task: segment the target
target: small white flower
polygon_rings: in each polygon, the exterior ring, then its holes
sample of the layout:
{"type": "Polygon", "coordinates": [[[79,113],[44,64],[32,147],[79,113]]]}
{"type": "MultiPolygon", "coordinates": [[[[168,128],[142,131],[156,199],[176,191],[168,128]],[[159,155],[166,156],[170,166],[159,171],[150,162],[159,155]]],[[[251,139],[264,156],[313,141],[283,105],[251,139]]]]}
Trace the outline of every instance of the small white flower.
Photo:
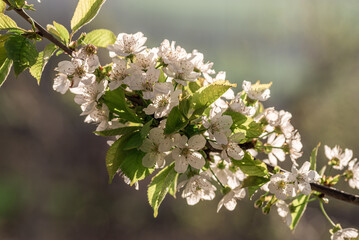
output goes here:
{"type": "Polygon", "coordinates": [[[287,226],[290,226],[292,222],[292,218],[289,206],[286,202],[282,200],[278,200],[276,203],[277,211],[279,216],[283,219],[287,226]]]}
{"type": "Polygon", "coordinates": [[[180,173],[184,173],[187,169],[189,164],[192,168],[201,169],[205,164],[205,160],[201,153],[197,152],[205,147],[206,142],[205,138],[201,135],[194,135],[188,140],[187,136],[182,136],[176,143],[177,147],[172,152],[172,157],[175,161],[175,168],[176,172],[180,173]]]}
{"type": "Polygon", "coordinates": [[[278,199],[283,200],[287,198],[288,196],[290,197],[294,197],[295,195],[294,186],[288,182],[288,179],[289,173],[278,173],[270,177],[272,178],[270,180],[270,181],[267,186],[269,191],[277,197],[278,199]]]}
{"type": "Polygon", "coordinates": [[[260,84],[260,82],[258,80],[255,84],[251,84],[251,82],[245,81],[243,81],[242,87],[243,89],[247,94],[249,98],[253,100],[266,101],[270,96],[270,91],[269,89],[271,85],[271,83],[267,84],[260,84]]]}
{"type": "Polygon", "coordinates": [[[144,71],[141,75],[133,75],[133,77],[128,79],[124,81],[129,87],[132,90],[142,90],[144,100],[145,99],[152,99],[155,95],[154,91],[153,93],[155,83],[157,83],[161,72],[159,69],[156,69],[153,67],[146,71],[145,73],[144,71]]]}
{"type": "Polygon", "coordinates": [[[213,63],[211,62],[203,63],[204,57],[204,55],[196,50],[193,50],[191,54],[190,55],[191,62],[193,63],[195,69],[205,74],[213,74],[216,72],[212,69],[213,63]]]}
{"type": "Polygon", "coordinates": [[[146,49],[146,46],[143,46],[145,43],[147,39],[143,34],[142,32],[137,32],[136,34],[132,34],[120,33],[117,38],[117,39],[115,43],[116,44],[110,45],[106,48],[109,50],[110,57],[120,56],[122,57],[126,57],[132,54],[136,54],[146,49]]]}
{"type": "Polygon", "coordinates": [[[328,158],[331,165],[333,165],[333,168],[339,170],[343,170],[343,168],[347,166],[350,160],[352,159],[353,155],[353,151],[346,148],[344,151],[337,145],[332,149],[326,145],[324,146],[325,150],[325,154],[327,158],[328,158]]]}
{"type": "Polygon", "coordinates": [[[138,68],[143,71],[148,69],[153,68],[156,66],[158,57],[158,53],[159,49],[157,48],[153,48],[151,49],[147,49],[137,54],[136,55],[136,59],[135,63],[130,63],[130,66],[133,68],[138,68]]]}
{"type": "Polygon", "coordinates": [[[175,41],[172,41],[171,45],[170,43],[166,38],[161,44],[158,54],[162,59],[165,64],[170,64],[175,63],[182,59],[187,58],[187,51],[179,46],[175,47],[175,41]]]}
{"type": "Polygon", "coordinates": [[[297,159],[301,157],[303,153],[301,151],[303,146],[301,142],[301,137],[299,133],[299,132],[294,131],[292,132],[292,136],[289,140],[288,138],[287,141],[289,147],[289,151],[290,157],[294,165],[298,165],[296,162],[297,159]]]}
{"type": "Polygon", "coordinates": [[[268,136],[267,144],[273,147],[268,155],[269,163],[274,166],[277,166],[277,160],[281,161],[282,163],[285,159],[285,152],[281,148],[285,142],[285,138],[283,134],[282,134],[278,136],[277,137],[275,133],[273,133],[268,136]]]}
{"type": "Polygon", "coordinates": [[[193,63],[186,59],[184,59],[170,64],[166,67],[162,69],[165,74],[171,79],[175,80],[178,83],[184,86],[187,86],[187,82],[190,81],[192,82],[197,80],[197,79],[200,75],[200,73],[194,72],[194,67],[193,63]]]}
{"type": "Polygon", "coordinates": [[[66,75],[62,73],[58,73],[55,79],[54,80],[53,89],[56,91],[62,93],[60,94],[65,94],[67,91],[71,86],[71,82],[66,75]]]}
{"type": "Polygon", "coordinates": [[[103,103],[101,107],[96,106],[86,117],[84,121],[84,122],[89,123],[98,123],[98,125],[96,129],[96,131],[101,131],[111,128],[111,122],[109,122],[109,111],[108,107],[104,104],[103,103]]]}
{"type": "Polygon", "coordinates": [[[242,133],[237,133],[232,135],[231,135],[228,139],[227,143],[223,144],[219,144],[214,142],[209,142],[213,148],[217,149],[222,150],[221,155],[222,159],[231,162],[230,157],[236,160],[240,160],[244,157],[245,153],[240,147],[238,144],[243,138],[244,140],[244,134],[242,133]]]}
{"type": "Polygon", "coordinates": [[[155,118],[161,118],[166,116],[169,114],[173,107],[177,106],[179,103],[179,96],[182,92],[179,90],[174,91],[174,87],[173,87],[172,83],[156,83],[153,89],[154,89],[154,93],[155,95],[153,99],[152,98],[152,103],[147,106],[147,107],[143,109],[146,114],[151,116],[153,113],[155,118]]]}
{"type": "Polygon", "coordinates": [[[185,187],[182,193],[182,198],[186,198],[188,206],[189,205],[193,205],[197,204],[200,200],[213,200],[215,196],[216,187],[211,184],[208,178],[202,175],[196,175],[187,180],[182,182],[178,184],[178,189],[182,188],[184,185],[185,187]]]}
{"type": "Polygon", "coordinates": [[[166,152],[170,150],[172,146],[172,142],[171,139],[165,137],[164,132],[164,130],[159,128],[154,128],[150,130],[148,137],[143,142],[140,148],[140,150],[146,153],[147,154],[143,157],[142,162],[143,166],[148,167],[152,167],[156,164],[157,167],[162,167],[165,163],[166,152]]]}
{"type": "Polygon", "coordinates": [[[110,72],[109,80],[110,78],[109,87],[109,88],[111,91],[116,89],[122,84],[128,80],[133,80],[130,78],[131,70],[127,68],[127,61],[123,59],[116,58],[112,58],[114,63],[110,72]]]}
{"type": "Polygon", "coordinates": [[[358,239],[358,234],[359,236],[358,230],[354,228],[347,228],[339,230],[336,232],[331,236],[331,240],[353,240],[358,239]]]}
{"type": "Polygon", "coordinates": [[[359,189],[359,162],[357,162],[357,159],[353,159],[353,160],[349,162],[348,166],[348,170],[347,171],[349,174],[349,178],[348,182],[350,187],[359,189]]]}
{"type": "Polygon", "coordinates": [[[203,121],[202,123],[205,128],[207,128],[207,131],[211,139],[215,139],[218,144],[227,144],[228,142],[227,136],[231,133],[230,127],[232,126],[233,122],[231,116],[227,115],[216,114],[213,116],[210,115],[210,119],[206,118],[208,117],[203,117],[203,121]]]}
{"type": "Polygon", "coordinates": [[[78,50],[78,51],[73,52],[72,56],[75,58],[80,59],[86,62],[89,67],[89,72],[93,72],[94,70],[100,66],[100,64],[98,56],[96,55],[97,51],[97,47],[96,47],[93,45],[86,45],[78,50]]]}
{"type": "Polygon", "coordinates": [[[253,106],[247,106],[244,102],[241,97],[242,96],[241,93],[238,93],[236,97],[231,101],[230,106],[231,109],[236,112],[242,113],[242,114],[247,116],[252,117],[254,116],[256,112],[258,107],[258,103],[257,103],[253,106]]]}
{"type": "Polygon", "coordinates": [[[217,208],[217,212],[224,206],[228,209],[226,210],[232,211],[234,210],[237,204],[237,200],[243,199],[244,198],[246,194],[245,189],[239,186],[233,189],[224,196],[219,202],[217,208]]]}
{"type": "Polygon", "coordinates": [[[310,168],[310,162],[306,161],[299,170],[293,165],[291,171],[291,172],[288,177],[288,181],[290,182],[294,182],[295,189],[298,190],[305,195],[309,195],[311,192],[311,188],[310,183],[313,183],[319,181],[320,177],[318,173],[317,172],[313,170],[309,170],[310,168]]]}

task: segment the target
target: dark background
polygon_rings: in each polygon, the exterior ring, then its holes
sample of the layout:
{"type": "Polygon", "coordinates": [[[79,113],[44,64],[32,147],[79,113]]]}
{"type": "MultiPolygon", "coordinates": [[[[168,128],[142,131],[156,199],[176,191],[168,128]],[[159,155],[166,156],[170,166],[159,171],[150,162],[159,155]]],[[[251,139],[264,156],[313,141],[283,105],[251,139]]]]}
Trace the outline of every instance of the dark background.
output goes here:
{"type": "MultiPolygon", "coordinates": [[[[266,216],[253,207],[253,202],[246,200],[241,201],[233,213],[223,209],[217,214],[215,208],[221,196],[210,202],[201,202],[195,206],[188,206],[178,193],[178,199],[166,198],[161,207],[157,219],[153,218],[151,209],[146,199],[146,182],[141,182],[139,192],[129,187],[118,178],[109,186],[105,165],[106,139],[91,134],[95,126],[83,123],[80,108],[73,101],[73,96],[69,93],[64,96],[52,90],[54,67],[66,56],[51,59],[39,87],[27,72],[16,79],[12,73],[0,91],[0,239],[55,239],[233,239],[329,239],[329,225],[316,204],[310,204],[308,209],[294,234],[282,223],[275,210],[266,216]]],[[[359,1],[281,1],[277,0],[239,1],[185,0],[179,1],[147,0],[107,1],[96,19],[82,30],[87,31],[97,28],[107,28],[117,34],[121,32],[134,33],[141,30],[148,38],[147,47],[159,46],[163,39],[175,40],[189,52],[194,48],[205,54],[205,59],[215,62],[214,67],[217,71],[226,71],[228,80],[241,84],[242,80],[273,82],[271,99],[265,102],[265,106],[290,111],[293,115],[292,123],[301,133],[304,146],[304,155],[300,162],[307,160],[311,150],[319,141],[332,147],[337,144],[354,150],[354,156],[358,156],[359,83],[358,79],[359,21],[359,1]]],[[[68,27],[77,1],[63,0],[43,0],[42,4],[32,1],[38,11],[29,13],[44,26],[54,20],[68,27]]],[[[341,223],[343,227],[359,227],[359,208],[332,199],[328,211],[335,221],[341,223]]],[[[28,24],[13,14],[9,13],[21,26],[29,28],[28,24]]],[[[319,167],[325,163],[323,148],[319,150],[319,167]]],[[[359,193],[342,182],[338,187],[353,193],[359,193]]],[[[107,51],[100,52],[102,64],[108,63],[107,51]]]]}

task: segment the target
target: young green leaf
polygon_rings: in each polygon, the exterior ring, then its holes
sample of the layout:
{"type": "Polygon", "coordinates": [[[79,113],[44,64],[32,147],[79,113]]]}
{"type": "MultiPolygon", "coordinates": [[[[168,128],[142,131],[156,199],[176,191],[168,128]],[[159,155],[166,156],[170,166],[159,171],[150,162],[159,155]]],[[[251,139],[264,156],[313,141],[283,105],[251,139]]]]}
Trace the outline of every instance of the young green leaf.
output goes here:
{"type": "Polygon", "coordinates": [[[238,166],[242,171],[242,172],[248,176],[254,176],[263,177],[268,175],[268,171],[266,165],[261,161],[256,159],[255,161],[252,156],[250,154],[246,153],[243,159],[239,160],[234,160],[232,161],[233,165],[238,166]]]}
{"type": "Polygon", "coordinates": [[[79,0],[78,4],[76,8],[73,16],[71,22],[71,28],[73,32],[75,32],[83,26],[90,22],[97,14],[105,0],[79,0]]]}
{"type": "Polygon", "coordinates": [[[142,145],[143,139],[140,132],[136,132],[131,135],[131,136],[126,142],[123,147],[124,150],[129,150],[138,148],[142,145]]]}
{"type": "Polygon", "coordinates": [[[151,182],[149,186],[148,187],[148,192],[147,192],[149,204],[153,208],[154,212],[154,217],[157,217],[158,213],[158,209],[160,205],[171,188],[171,192],[173,193],[173,186],[175,181],[177,181],[178,175],[178,174],[174,169],[174,163],[173,163],[168,166],[160,171],[155,177],[153,177],[151,182]]]}
{"type": "Polygon", "coordinates": [[[125,98],[124,90],[120,88],[117,89],[112,91],[107,91],[103,97],[105,103],[111,111],[116,113],[120,118],[127,120],[131,122],[140,123],[142,123],[141,119],[137,116],[133,110],[129,108],[128,104],[125,98]]]}
{"type": "Polygon", "coordinates": [[[2,13],[0,13],[0,30],[6,30],[10,29],[17,28],[17,25],[15,21],[14,21],[8,16],[2,13]]]}
{"type": "Polygon", "coordinates": [[[5,44],[5,48],[9,59],[13,60],[13,62],[15,74],[17,76],[27,68],[35,64],[38,54],[37,50],[35,46],[31,41],[24,37],[19,35],[11,35],[7,40],[5,44]]]}
{"type": "Polygon", "coordinates": [[[97,29],[86,34],[86,35],[83,41],[84,41],[85,44],[91,44],[95,46],[100,47],[106,48],[108,45],[113,44],[114,44],[116,40],[116,36],[115,35],[112,31],[105,29],[97,29]]]}
{"type": "Polygon", "coordinates": [[[127,142],[135,133],[131,133],[122,136],[116,141],[112,144],[107,153],[106,158],[106,165],[109,176],[109,183],[111,183],[113,178],[118,170],[121,169],[124,174],[130,179],[132,184],[138,181],[143,179],[154,171],[151,169],[147,168],[142,165],[142,159],[145,154],[141,151],[135,149],[129,150],[125,150],[124,147],[126,146],[127,142]]]}
{"type": "Polygon", "coordinates": [[[0,13],[4,13],[6,9],[6,3],[4,1],[0,1],[0,13]]]}
{"type": "Polygon", "coordinates": [[[69,42],[69,33],[67,29],[62,25],[54,21],[53,20],[53,24],[56,30],[59,35],[58,35],[62,41],[66,46],[69,42]]]}
{"type": "Polygon", "coordinates": [[[292,222],[290,226],[289,226],[292,231],[293,231],[299,222],[299,221],[304,213],[305,210],[307,206],[310,195],[302,195],[304,194],[300,195],[295,199],[292,202],[290,208],[293,208],[294,210],[291,214],[292,218],[292,222]]]}
{"type": "Polygon", "coordinates": [[[242,124],[243,124],[247,121],[248,117],[243,114],[239,113],[240,112],[235,112],[230,109],[229,109],[223,113],[223,115],[227,115],[231,116],[233,122],[232,127],[231,125],[232,130],[238,128],[240,128],[242,124]]]}
{"type": "Polygon", "coordinates": [[[169,114],[166,122],[166,126],[164,130],[164,133],[167,134],[171,134],[182,129],[188,124],[189,120],[183,115],[178,106],[177,106],[173,108],[169,114]]]}
{"type": "Polygon", "coordinates": [[[194,110],[199,109],[206,107],[207,107],[214,102],[226,92],[229,88],[237,86],[234,84],[232,84],[227,81],[223,80],[217,80],[211,84],[200,88],[195,92],[191,98],[191,106],[192,106],[194,110]]]}
{"type": "Polygon", "coordinates": [[[146,138],[148,134],[151,129],[151,126],[153,122],[153,119],[152,119],[146,123],[142,128],[140,132],[141,134],[142,139],[145,139],[146,138]]]}
{"type": "Polygon", "coordinates": [[[11,6],[15,8],[19,9],[23,8],[25,4],[25,0],[8,0],[11,6]]]}
{"type": "Polygon", "coordinates": [[[270,180],[269,178],[263,177],[253,176],[249,176],[245,178],[242,184],[242,188],[248,187],[248,193],[250,199],[252,196],[255,192],[258,189],[270,180]]]}
{"type": "Polygon", "coordinates": [[[43,51],[39,53],[35,64],[31,66],[29,70],[31,75],[36,79],[37,79],[38,84],[40,84],[42,73],[46,65],[50,58],[55,52],[57,50],[57,46],[56,45],[51,43],[52,44],[47,45],[43,51]]]}
{"type": "Polygon", "coordinates": [[[167,77],[165,75],[162,69],[161,68],[161,73],[159,77],[159,82],[166,82],[167,77]]]}
{"type": "Polygon", "coordinates": [[[316,171],[316,164],[317,158],[318,148],[320,147],[320,143],[318,143],[318,145],[312,150],[310,158],[310,170],[312,170],[316,171]]]}
{"type": "Polygon", "coordinates": [[[101,131],[95,131],[94,133],[99,135],[102,136],[112,136],[123,135],[127,134],[132,133],[142,128],[138,126],[129,126],[127,127],[122,127],[114,129],[107,130],[101,131]]]}
{"type": "Polygon", "coordinates": [[[5,60],[2,64],[0,68],[0,87],[2,86],[6,79],[11,69],[12,65],[12,60],[8,59],[5,59],[5,60]]]}

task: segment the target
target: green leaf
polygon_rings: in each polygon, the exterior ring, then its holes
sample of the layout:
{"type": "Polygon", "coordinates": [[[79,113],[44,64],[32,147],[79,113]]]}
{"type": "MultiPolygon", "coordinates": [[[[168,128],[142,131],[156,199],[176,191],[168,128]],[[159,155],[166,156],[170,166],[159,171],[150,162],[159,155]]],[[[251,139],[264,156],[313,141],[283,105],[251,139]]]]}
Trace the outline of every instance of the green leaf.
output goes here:
{"type": "Polygon", "coordinates": [[[183,115],[178,106],[177,106],[173,108],[169,114],[166,122],[166,126],[164,130],[164,133],[167,134],[172,134],[184,128],[188,124],[189,120],[183,115]]]}
{"type": "Polygon", "coordinates": [[[71,28],[73,32],[75,32],[83,26],[91,21],[97,14],[105,0],[79,0],[78,4],[76,8],[73,16],[71,20],[71,28]]]}
{"type": "Polygon", "coordinates": [[[307,196],[302,194],[303,195],[300,195],[295,199],[292,201],[290,208],[294,208],[294,212],[291,213],[292,218],[292,222],[290,226],[289,226],[291,230],[294,230],[302,216],[307,206],[310,195],[307,196]]]}
{"type": "Polygon", "coordinates": [[[3,13],[5,12],[6,8],[6,3],[4,1],[0,1],[0,12],[3,13]]]}
{"type": "Polygon", "coordinates": [[[191,82],[188,83],[188,87],[192,93],[193,93],[200,89],[201,87],[201,86],[198,80],[197,81],[191,82]]]}
{"type": "Polygon", "coordinates": [[[158,209],[160,205],[164,199],[166,195],[170,190],[171,189],[172,194],[173,192],[173,186],[175,181],[177,181],[178,175],[178,174],[174,169],[174,163],[173,163],[168,166],[162,170],[154,177],[153,177],[151,182],[148,188],[148,200],[151,207],[153,208],[154,212],[154,217],[157,217],[158,213],[158,209]]]}
{"type": "Polygon", "coordinates": [[[58,34],[58,38],[59,36],[60,38],[65,44],[66,46],[69,42],[69,38],[70,38],[68,30],[62,25],[54,21],[53,20],[53,24],[58,34]]]}
{"type": "Polygon", "coordinates": [[[6,79],[11,69],[12,65],[12,60],[8,59],[5,59],[5,60],[2,64],[0,68],[0,87],[2,86],[6,79]]]}
{"type": "Polygon", "coordinates": [[[16,8],[19,9],[23,8],[23,7],[25,4],[25,0],[8,0],[11,6],[16,8]]]}
{"type": "Polygon", "coordinates": [[[179,175],[178,173],[175,177],[175,178],[172,184],[170,185],[168,193],[174,197],[175,198],[176,198],[177,186],[177,184],[179,175]]]}
{"type": "Polygon", "coordinates": [[[144,179],[148,175],[153,172],[153,169],[143,167],[142,163],[142,159],[145,154],[141,151],[135,149],[125,151],[124,147],[129,139],[133,136],[133,133],[124,135],[112,144],[107,153],[106,158],[106,165],[109,176],[109,183],[111,183],[113,178],[118,170],[121,169],[126,176],[130,178],[132,183],[144,179]]]}
{"type": "Polygon", "coordinates": [[[231,116],[233,123],[231,128],[234,129],[239,128],[247,121],[248,117],[243,114],[242,114],[238,112],[233,111],[230,109],[227,110],[227,111],[223,113],[223,115],[227,115],[231,116]]]}
{"type": "Polygon", "coordinates": [[[142,158],[146,155],[143,152],[135,149],[129,151],[125,151],[125,155],[124,155],[122,160],[121,161],[120,169],[131,181],[131,185],[132,185],[137,182],[144,179],[154,171],[154,168],[147,168],[142,165],[142,158]]]}
{"type": "Polygon", "coordinates": [[[24,37],[19,35],[13,35],[8,38],[8,39],[5,44],[5,48],[9,59],[13,60],[13,62],[15,74],[17,76],[27,68],[35,64],[38,54],[37,50],[35,46],[31,41],[24,37]]]}
{"type": "Polygon", "coordinates": [[[165,82],[166,82],[167,77],[165,75],[162,69],[161,68],[161,73],[159,77],[159,81],[160,83],[165,82]]]}
{"type": "Polygon", "coordinates": [[[6,30],[10,29],[17,28],[17,25],[15,21],[14,21],[8,16],[2,13],[0,13],[0,30],[6,30]]]}
{"type": "Polygon", "coordinates": [[[146,123],[142,128],[140,132],[141,134],[141,138],[144,139],[146,138],[148,134],[151,129],[151,126],[153,122],[153,119],[152,119],[146,123]]]}
{"type": "Polygon", "coordinates": [[[310,158],[310,170],[312,170],[316,171],[316,166],[317,156],[318,150],[320,146],[320,143],[318,143],[318,145],[312,150],[310,158]]]}
{"type": "Polygon", "coordinates": [[[114,129],[107,130],[101,131],[95,131],[94,133],[99,135],[102,136],[112,136],[123,135],[127,134],[132,133],[142,128],[138,126],[129,126],[127,127],[122,127],[114,129]]]}
{"type": "Polygon", "coordinates": [[[31,66],[29,70],[32,76],[36,79],[37,79],[38,84],[40,84],[42,73],[51,56],[54,54],[57,49],[57,47],[56,45],[51,43],[52,44],[47,45],[43,51],[39,53],[35,64],[31,66]]]}
{"type": "Polygon", "coordinates": [[[232,160],[232,164],[239,167],[242,171],[242,172],[248,176],[254,176],[263,177],[268,175],[268,171],[266,165],[261,161],[256,159],[255,161],[252,156],[248,153],[246,151],[244,158],[240,160],[232,160]]]}
{"type": "Polygon", "coordinates": [[[142,145],[143,139],[140,132],[136,132],[132,134],[132,135],[127,141],[124,145],[123,148],[125,150],[129,150],[138,148],[142,145]]]}
{"type": "Polygon", "coordinates": [[[270,180],[269,178],[254,176],[249,176],[245,178],[242,184],[242,188],[248,187],[249,198],[253,197],[252,196],[255,192],[258,189],[270,180]]]}
{"type": "Polygon", "coordinates": [[[192,106],[194,110],[205,108],[206,108],[214,102],[220,97],[231,87],[235,87],[236,85],[224,80],[217,80],[211,84],[200,88],[194,93],[193,94],[190,100],[191,102],[191,106],[192,106]]]}
{"type": "Polygon", "coordinates": [[[137,116],[133,110],[129,108],[128,104],[126,101],[124,91],[120,88],[117,89],[112,91],[107,91],[103,97],[105,103],[111,111],[115,113],[121,118],[127,120],[131,122],[142,123],[141,119],[137,116]]]}
{"type": "Polygon", "coordinates": [[[105,29],[97,29],[86,34],[86,35],[83,41],[87,44],[91,44],[95,46],[100,47],[106,48],[108,45],[113,44],[114,44],[116,40],[116,36],[115,35],[112,31],[105,29]]]}

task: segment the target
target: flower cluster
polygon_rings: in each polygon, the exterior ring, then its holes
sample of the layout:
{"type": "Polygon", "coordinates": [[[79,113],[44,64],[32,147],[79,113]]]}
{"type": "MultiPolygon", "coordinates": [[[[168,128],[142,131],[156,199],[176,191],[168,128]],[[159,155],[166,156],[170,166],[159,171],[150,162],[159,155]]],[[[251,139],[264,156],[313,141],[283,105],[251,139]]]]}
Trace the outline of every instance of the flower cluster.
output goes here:
{"type": "MultiPolygon", "coordinates": [[[[147,48],[145,44],[147,39],[141,32],[134,34],[121,33],[113,44],[107,46],[112,62],[102,67],[96,54],[97,48],[91,45],[84,46],[73,54],[71,61],[61,61],[56,69],[58,73],[53,85],[53,89],[63,94],[69,91],[75,94],[75,102],[81,106],[82,114],[86,116],[85,122],[97,124],[96,134],[115,137],[106,159],[110,180],[118,173],[124,178],[125,182],[138,188],[138,182],[153,173],[157,173],[153,178],[148,191],[149,201],[156,213],[159,205],[167,193],[174,195],[182,190],[181,196],[186,199],[189,205],[197,204],[200,200],[214,200],[218,191],[223,195],[218,203],[217,212],[223,207],[231,211],[235,209],[238,201],[248,195],[252,197],[255,192],[265,191],[255,204],[262,207],[266,214],[272,205],[277,205],[279,215],[290,225],[292,221],[291,212],[294,206],[286,202],[305,195],[309,196],[313,193],[310,184],[325,180],[325,176],[320,176],[309,162],[305,162],[299,170],[297,161],[302,155],[301,137],[290,121],[293,115],[283,110],[277,111],[272,107],[264,108],[262,103],[270,97],[270,84],[253,83],[243,80],[242,89],[236,95],[233,89],[234,85],[225,80],[225,72],[215,73],[212,62],[205,62],[203,54],[195,50],[189,53],[172,41],[164,40],[158,48],[147,48]],[[283,170],[277,165],[289,158],[292,164],[291,172],[283,170]],[[275,171],[269,172],[267,166],[275,171]]],[[[346,176],[351,187],[359,189],[359,164],[356,159],[352,160],[352,152],[347,149],[343,152],[337,145],[333,150],[325,145],[325,153],[334,169],[342,170],[347,166],[346,176]]]]}

